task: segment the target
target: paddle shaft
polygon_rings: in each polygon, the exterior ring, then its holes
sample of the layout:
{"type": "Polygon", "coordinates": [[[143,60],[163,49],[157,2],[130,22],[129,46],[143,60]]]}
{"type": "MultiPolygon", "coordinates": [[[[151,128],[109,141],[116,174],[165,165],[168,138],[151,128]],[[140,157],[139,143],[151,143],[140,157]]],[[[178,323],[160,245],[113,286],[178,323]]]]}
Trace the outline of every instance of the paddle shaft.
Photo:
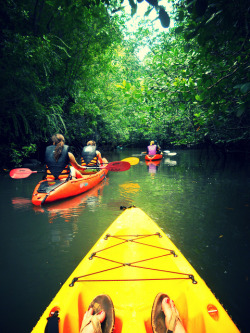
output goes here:
{"type": "MultiPolygon", "coordinates": [[[[21,179],[29,177],[30,175],[34,173],[43,172],[43,173],[46,171],[33,171],[27,168],[19,168],[11,170],[9,174],[11,178],[17,179],[21,179]]],[[[104,163],[108,165],[104,168],[106,168],[110,171],[117,172],[121,171],[125,171],[129,169],[131,165],[130,164],[129,162],[125,161],[116,161],[114,162],[104,163]]],[[[86,169],[100,169],[100,167],[96,166],[92,166],[94,167],[86,167],[86,169]]]]}

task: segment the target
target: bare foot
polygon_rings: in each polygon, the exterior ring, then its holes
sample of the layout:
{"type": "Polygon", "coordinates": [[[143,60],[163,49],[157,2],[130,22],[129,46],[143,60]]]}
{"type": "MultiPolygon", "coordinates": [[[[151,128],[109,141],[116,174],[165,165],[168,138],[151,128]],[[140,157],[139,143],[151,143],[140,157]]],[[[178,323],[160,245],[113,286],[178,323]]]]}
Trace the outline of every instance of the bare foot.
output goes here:
{"type": "MultiPolygon", "coordinates": [[[[80,333],[94,333],[95,331],[92,322],[89,323],[89,324],[82,329],[81,327],[80,333]]],[[[99,314],[95,315],[101,323],[105,320],[105,312],[103,311],[102,310],[99,314]]],[[[90,308],[84,315],[83,320],[87,319],[93,315],[93,308],[90,308]]]]}
{"type": "MultiPolygon", "coordinates": [[[[170,299],[166,297],[162,300],[162,309],[165,315],[165,319],[166,327],[169,328],[169,326],[173,324],[173,320],[172,315],[175,314],[178,316],[179,316],[178,310],[176,308],[173,301],[170,299]],[[170,322],[171,320],[171,324],[170,322]]],[[[177,319],[175,328],[173,328],[173,332],[176,333],[186,333],[181,321],[177,319]]]]}

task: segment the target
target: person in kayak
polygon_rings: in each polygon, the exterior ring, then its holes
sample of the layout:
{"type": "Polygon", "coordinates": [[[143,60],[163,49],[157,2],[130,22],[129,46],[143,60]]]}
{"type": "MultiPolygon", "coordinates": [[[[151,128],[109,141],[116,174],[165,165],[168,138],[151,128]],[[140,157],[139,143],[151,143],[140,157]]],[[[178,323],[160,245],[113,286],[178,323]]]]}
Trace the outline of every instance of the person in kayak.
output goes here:
{"type": "Polygon", "coordinates": [[[88,141],[86,146],[83,147],[81,155],[81,166],[94,167],[100,166],[100,165],[108,163],[107,159],[106,158],[102,158],[101,154],[96,148],[96,142],[92,140],[91,140],[89,141],[88,141]]]}
{"type": "Polygon", "coordinates": [[[161,149],[161,148],[158,144],[156,140],[154,142],[156,146],[156,154],[162,154],[161,149]]]}
{"type": "Polygon", "coordinates": [[[155,155],[157,151],[157,146],[154,141],[151,141],[149,146],[147,146],[147,154],[150,155],[155,155]]]}
{"type": "MultiPolygon", "coordinates": [[[[151,316],[151,321],[153,333],[165,332],[182,333],[187,333],[183,325],[178,312],[174,304],[174,301],[169,298],[166,294],[160,293],[156,297],[153,304],[151,316]]],[[[97,301],[99,312],[95,313],[94,306],[95,302],[90,304],[88,311],[85,312],[80,332],[81,333],[111,332],[114,325],[114,311],[113,304],[111,300],[109,300],[109,305],[106,301],[106,306],[105,310],[97,301]],[[106,328],[104,325],[105,319],[107,321],[106,328]],[[102,327],[104,327],[104,331],[102,331],[102,327]]],[[[95,299],[106,297],[106,295],[100,295],[95,299]]]]}
{"type": "Polygon", "coordinates": [[[54,134],[51,139],[53,144],[47,147],[45,153],[46,173],[46,179],[64,179],[69,177],[70,175],[76,178],[82,178],[82,174],[78,170],[84,171],[85,168],[78,164],[73,154],[69,152],[69,147],[63,143],[65,143],[64,136],[60,134],[54,134]],[[69,166],[71,163],[72,167],[69,166]]]}

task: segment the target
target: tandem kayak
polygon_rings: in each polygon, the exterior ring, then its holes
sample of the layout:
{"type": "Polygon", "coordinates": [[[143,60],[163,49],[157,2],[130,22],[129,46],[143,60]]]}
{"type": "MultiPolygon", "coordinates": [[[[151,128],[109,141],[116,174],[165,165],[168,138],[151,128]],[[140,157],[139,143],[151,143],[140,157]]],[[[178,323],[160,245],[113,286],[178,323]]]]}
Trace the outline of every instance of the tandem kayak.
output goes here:
{"type": "MultiPolygon", "coordinates": [[[[104,187],[108,184],[109,179],[107,177],[106,179],[86,192],[82,194],[69,198],[66,200],[60,200],[56,202],[46,205],[37,206],[33,205],[33,211],[40,213],[47,213],[49,223],[52,223],[59,217],[66,222],[70,221],[69,220],[69,216],[79,216],[83,212],[86,207],[90,206],[92,208],[99,204],[102,196],[104,187]]],[[[20,202],[20,198],[16,198],[14,203],[12,199],[12,203],[16,205],[17,209],[22,207],[22,202],[20,202]]],[[[27,205],[27,202],[30,202],[30,200],[26,199],[26,204],[24,199],[24,205],[27,205]]]]}
{"type": "Polygon", "coordinates": [[[163,156],[162,154],[150,155],[147,154],[145,157],[145,160],[148,161],[155,161],[160,160],[164,157],[163,156]]]}
{"type": "Polygon", "coordinates": [[[99,294],[108,294],[113,301],[115,313],[114,333],[152,333],[151,322],[151,310],[156,295],[161,292],[166,293],[174,301],[187,332],[226,333],[240,332],[227,313],[198,274],[172,242],[153,220],[140,209],[132,207],[125,210],[111,225],[100,238],[94,246],[76,268],[47,308],[32,332],[37,333],[43,333],[49,316],[57,310],[59,314],[59,333],[79,333],[83,316],[92,300],[99,294]]]}
{"type": "Polygon", "coordinates": [[[106,176],[108,172],[108,168],[104,168],[99,171],[95,173],[85,174],[82,178],[67,180],[43,180],[38,183],[34,190],[32,197],[32,203],[37,206],[47,203],[52,202],[70,197],[78,195],[85,192],[89,190],[101,182],[106,176]]]}

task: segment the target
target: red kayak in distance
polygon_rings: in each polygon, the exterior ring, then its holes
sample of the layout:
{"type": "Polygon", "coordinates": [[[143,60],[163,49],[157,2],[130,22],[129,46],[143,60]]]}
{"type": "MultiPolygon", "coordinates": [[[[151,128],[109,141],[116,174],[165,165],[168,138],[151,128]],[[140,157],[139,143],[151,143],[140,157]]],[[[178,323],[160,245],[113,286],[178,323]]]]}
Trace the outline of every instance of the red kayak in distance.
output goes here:
{"type": "Polygon", "coordinates": [[[146,161],[155,161],[160,160],[164,157],[163,156],[162,154],[156,154],[154,155],[146,155],[145,158],[146,161]]]}

